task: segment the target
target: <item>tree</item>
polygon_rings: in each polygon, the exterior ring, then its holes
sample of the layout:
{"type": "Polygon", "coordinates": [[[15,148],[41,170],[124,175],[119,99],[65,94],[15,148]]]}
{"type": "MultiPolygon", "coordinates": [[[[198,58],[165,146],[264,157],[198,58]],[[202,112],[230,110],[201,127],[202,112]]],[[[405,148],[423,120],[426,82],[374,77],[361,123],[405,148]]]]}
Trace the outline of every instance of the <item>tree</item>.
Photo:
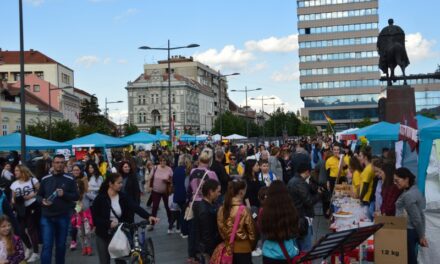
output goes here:
{"type": "Polygon", "coordinates": [[[305,117],[303,117],[301,121],[301,123],[298,129],[298,135],[305,136],[309,136],[316,135],[317,130],[315,126],[311,124],[309,120],[305,117]]]}
{"type": "Polygon", "coordinates": [[[285,113],[279,107],[271,116],[264,124],[266,136],[283,136],[283,130],[287,130],[287,135],[298,135],[298,130],[301,123],[297,116],[293,112],[289,112],[285,113]]]}
{"type": "Polygon", "coordinates": [[[125,136],[126,136],[140,132],[139,131],[139,130],[137,126],[133,124],[124,123],[124,131],[125,136]]]}
{"type": "Polygon", "coordinates": [[[366,127],[372,125],[372,122],[370,118],[369,117],[365,117],[362,121],[357,124],[358,128],[361,128],[366,127]]]}
{"type": "MultiPolygon", "coordinates": [[[[211,132],[213,134],[219,134],[220,132],[220,120],[222,120],[222,131],[224,136],[236,133],[234,134],[246,135],[246,122],[245,118],[238,117],[234,115],[229,111],[227,111],[217,118],[214,123],[214,126],[211,132]]],[[[249,127],[249,131],[251,131],[250,126],[249,127]]]]}
{"type": "Polygon", "coordinates": [[[436,117],[435,113],[428,111],[422,111],[420,114],[423,116],[433,119],[436,119],[436,117]]]}
{"type": "MultiPolygon", "coordinates": [[[[53,120],[52,123],[52,140],[61,142],[65,141],[70,140],[76,137],[77,133],[77,126],[73,123],[68,120],[53,120]]],[[[46,139],[49,139],[49,121],[40,121],[40,119],[37,123],[27,126],[27,133],[30,135],[46,139]]]]}
{"type": "Polygon", "coordinates": [[[435,72],[436,73],[440,73],[440,64],[437,64],[437,68],[435,72]]]}
{"type": "Polygon", "coordinates": [[[88,100],[84,100],[81,102],[80,123],[78,127],[78,136],[82,136],[97,132],[100,133],[110,135],[114,129],[111,125],[109,120],[108,120],[101,114],[101,110],[99,108],[97,97],[93,96],[88,100]]]}
{"type": "Polygon", "coordinates": [[[26,131],[29,135],[42,138],[48,138],[49,133],[48,124],[47,122],[44,122],[40,120],[38,120],[35,124],[29,125],[26,127],[26,131]]]}
{"type": "Polygon", "coordinates": [[[151,127],[149,131],[150,134],[156,135],[157,129],[157,127],[151,127]]]}

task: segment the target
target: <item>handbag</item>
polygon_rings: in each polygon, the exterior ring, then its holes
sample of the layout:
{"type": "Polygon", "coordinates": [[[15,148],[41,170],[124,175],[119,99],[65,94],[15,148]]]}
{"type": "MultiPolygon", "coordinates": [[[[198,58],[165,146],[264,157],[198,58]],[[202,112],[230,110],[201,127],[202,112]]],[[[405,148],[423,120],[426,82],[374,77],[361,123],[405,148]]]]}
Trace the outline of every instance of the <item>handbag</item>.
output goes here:
{"type": "Polygon", "coordinates": [[[129,255],[131,249],[130,244],[126,235],[122,229],[123,224],[120,224],[117,229],[110,242],[108,247],[108,251],[111,258],[119,258],[124,257],[129,255]]]}
{"type": "Polygon", "coordinates": [[[154,178],[157,168],[157,166],[155,166],[154,169],[153,173],[150,179],[149,186],[152,190],[153,187],[153,184],[154,178]]]}
{"type": "Polygon", "coordinates": [[[206,171],[201,179],[201,182],[200,182],[196,191],[190,204],[185,210],[184,219],[187,221],[192,220],[194,216],[193,209],[193,205],[196,197],[202,185],[203,185],[204,179],[206,176],[208,172],[208,170],[206,170],[206,171]]]}
{"type": "MultiPolygon", "coordinates": [[[[287,251],[287,250],[283,242],[278,242],[279,245],[286,259],[288,264],[294,264],[299,263],[300,259],[306,255],[305,252],[301,252],[296,256],[293,258],[291,258],[287,251]]],[[[310,261],[305,261],[300,263],[308,264],[312,264],[312,262],[310,261]]]]}
{"type": "Polygon", "coordinates": [[[241,205],[238,210],[234,220],[234,223],[229,242],[229,245],[227,246],[225,242],[220,243],[215,249],[212,255],[210,260],[210,264],[232,264],[233,262],[233,245],[235,240],[235,236],[237,232],[239,223],[241,216],[241,215],[245,208],[245,206],[241,205]],[[228,246],[231,248],[228,252],[228,246]]]}

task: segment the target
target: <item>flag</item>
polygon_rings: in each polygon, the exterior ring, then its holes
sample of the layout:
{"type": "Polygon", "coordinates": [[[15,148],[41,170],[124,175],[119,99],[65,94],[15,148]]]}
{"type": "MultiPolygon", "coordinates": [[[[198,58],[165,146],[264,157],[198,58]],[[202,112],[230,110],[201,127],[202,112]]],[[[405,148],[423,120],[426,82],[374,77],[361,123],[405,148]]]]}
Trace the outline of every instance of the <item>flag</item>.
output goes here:
{"type": "Polygon", "coordinates": [[[331,126],[335,124],[334,120],[330,118],[330,117],[325,114],[325,112],[322,113],[324,114],[326,121],[327,119],[327,121],[331,126]]]}

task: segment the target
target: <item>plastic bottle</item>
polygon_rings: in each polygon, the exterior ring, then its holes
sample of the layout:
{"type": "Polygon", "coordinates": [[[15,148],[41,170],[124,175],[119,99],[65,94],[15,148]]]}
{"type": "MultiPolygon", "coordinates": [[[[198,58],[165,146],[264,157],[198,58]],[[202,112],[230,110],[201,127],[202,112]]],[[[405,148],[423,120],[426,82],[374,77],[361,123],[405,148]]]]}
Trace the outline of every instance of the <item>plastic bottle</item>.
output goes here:
{"type": "Polygon", "coordinates": [[[52,202],[53,202],[58,195],[56,189],[47,199],[47,201],[52,202]]]}

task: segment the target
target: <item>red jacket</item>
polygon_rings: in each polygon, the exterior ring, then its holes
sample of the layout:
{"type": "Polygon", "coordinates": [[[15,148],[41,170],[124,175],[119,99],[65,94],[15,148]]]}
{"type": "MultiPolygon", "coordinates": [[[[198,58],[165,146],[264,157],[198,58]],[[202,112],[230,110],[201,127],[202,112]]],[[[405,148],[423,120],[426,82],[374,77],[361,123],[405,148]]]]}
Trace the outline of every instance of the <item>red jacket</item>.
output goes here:
{"type": "Polygon", "coordinates": [[[395,184],[392,184],[392,185],[385,187],[383,185],[381,194],[383,199],[383,201],[380,210],[381,208],[381,214],[384,215],[391,216],[395,216],[396,211],[396,207],[395,204],[402,191],[397,188],[395,184]]]}

